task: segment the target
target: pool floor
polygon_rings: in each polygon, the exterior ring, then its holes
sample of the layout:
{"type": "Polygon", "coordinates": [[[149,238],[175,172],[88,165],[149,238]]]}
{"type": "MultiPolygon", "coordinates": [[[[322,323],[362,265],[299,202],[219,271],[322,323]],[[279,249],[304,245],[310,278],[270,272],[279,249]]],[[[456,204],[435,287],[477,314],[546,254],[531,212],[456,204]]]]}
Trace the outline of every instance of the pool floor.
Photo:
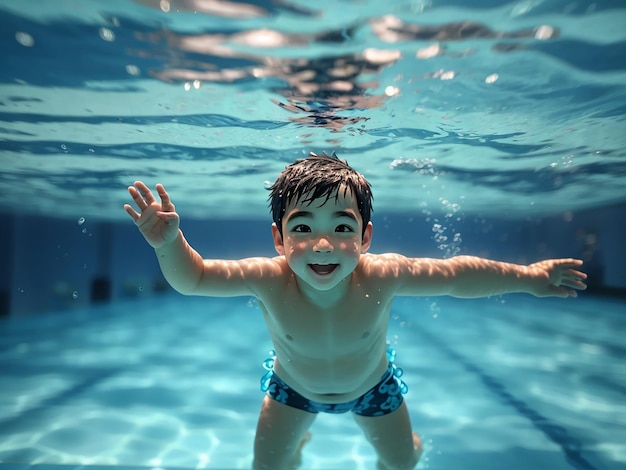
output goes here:
{"type": "MultiPolygon", "coordinates": [[[[255,425],[262,397],[258,384],[263,372],[261,364],[271,346],[257,305],[253,299],[205,299],[166,295],[86,309],[2,320],[0,344],[0,469],[148,468],[198,468],[221,469],[250,468],[255,425]]],[[[621,301],[585,296],[578,299],[537,299],[527,296],[506,296],[480,300],[462,300],[445,298],[397,299],[393,308],[388,339],[398,351],[397,361],[410,388],[406,398],[415,430],[422,436],[426,451],[418,469],[620,469],[626,466],[626,365],[626,348],[618,335],[625,328],[621,301]]],[[[375,455],[350,415],[320,415],[311,428],[313,438],[303,451],[303,469],[375,469],[375,455]]]]}

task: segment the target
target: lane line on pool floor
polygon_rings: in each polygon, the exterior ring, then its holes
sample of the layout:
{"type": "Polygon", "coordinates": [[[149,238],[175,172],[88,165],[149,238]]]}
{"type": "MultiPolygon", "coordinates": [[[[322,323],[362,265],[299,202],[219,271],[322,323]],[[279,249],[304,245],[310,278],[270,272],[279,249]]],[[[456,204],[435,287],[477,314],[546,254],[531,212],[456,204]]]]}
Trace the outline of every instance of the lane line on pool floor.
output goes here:
{"type": "Polygon", "coordinates": [[[456,362],[460,364],[467,370],[479,378],[489,391],[496,395],[501,402],[513,408],[520,414],[527,418],[531,423],[551,441],[560,447],[567,461],[577,470],[600,470],[582,456],[582,445],[579,440],[569,435],[565,427],[556,424],[546,417],[542,415],[520,399],[511,394],[501,382],[467,359],[432,334],[414,324],[412,328],[433,344],[456,362]]]}

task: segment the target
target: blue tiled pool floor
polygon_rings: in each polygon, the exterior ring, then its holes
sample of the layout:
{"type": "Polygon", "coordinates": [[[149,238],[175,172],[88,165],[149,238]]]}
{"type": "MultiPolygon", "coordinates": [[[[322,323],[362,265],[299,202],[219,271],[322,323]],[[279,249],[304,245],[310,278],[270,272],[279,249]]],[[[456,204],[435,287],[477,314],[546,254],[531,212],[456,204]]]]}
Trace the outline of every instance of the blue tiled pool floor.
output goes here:
{"type": "MultiPolygon", "coordinates": [[[[0,343],[0,470],[139,469],[212,469],[251,468],[254,430],[262,396],[259,387],[263,361],[270,346],[257,305],[247,299],[199,299],[172,296],[68,313],[60,313],[5,321],[0,343]]],[[[404,370],[410,393],[406,397],[415,430],[421,434],[426,450],[420,469],[503,469],[514,470],[621,469],[626,463],[626,411],[623,406],[625,348],[616,332],[625,330],[618,303],[602,299],[544,300],[515,296],[477,301],[460,301],[452,299],[399,299],[394,305],[388,338],[398,351],[397,362],[404,370]]],[[[375,455],[349,415],[320,415],[312,427],[313,438],[303,453],[303,469],[374,469],[375,455]]]]}

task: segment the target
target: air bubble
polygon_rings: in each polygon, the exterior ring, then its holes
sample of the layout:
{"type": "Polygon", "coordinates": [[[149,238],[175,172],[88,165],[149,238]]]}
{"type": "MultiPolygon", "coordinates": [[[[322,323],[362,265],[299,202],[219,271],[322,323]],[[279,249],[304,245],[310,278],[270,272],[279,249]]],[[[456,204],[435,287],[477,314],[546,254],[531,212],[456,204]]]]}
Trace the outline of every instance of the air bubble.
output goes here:
{"type": "Polygon", "coordinates": [[[15,37],[16,41],[21,45],[25,47],[32,47],[34,44],[34,39],[30,34],[22,32],[16,32],[15,37]]]}
{"type": "Polygon", "coordinates": [[[437,319],[441,311],[440,307],[438,306],[437,302],[432,302],[430,306],[430,310],[432,313],[432,318],[437,319]]]}
{"type": "Polygon", "coordinates": [[[78,297],[78,292],[76,291],[75,290],[72,294],[72,297],[75,301],[78,297]]]}
{"type": "Polygon", "coordinates": [[[103,27],[99,29],[99,34],[101,38],[102,39],[108,42],[111,42],[115,40],[115,36],[113,32],[110,29],[103,27]]]}
{"type": "Polygon", "coordinates": [[[137,76],[141,74],[139,67],[130,64],[126,66],[126,71],[129,75],[133,76],[137,76]]]}
{"type": "Polygon", "coordinates": [[[79,226],[83,224],[85,222],[85,218],[84,217],[80,217],[78,220],[78,224],[79,226]]]}

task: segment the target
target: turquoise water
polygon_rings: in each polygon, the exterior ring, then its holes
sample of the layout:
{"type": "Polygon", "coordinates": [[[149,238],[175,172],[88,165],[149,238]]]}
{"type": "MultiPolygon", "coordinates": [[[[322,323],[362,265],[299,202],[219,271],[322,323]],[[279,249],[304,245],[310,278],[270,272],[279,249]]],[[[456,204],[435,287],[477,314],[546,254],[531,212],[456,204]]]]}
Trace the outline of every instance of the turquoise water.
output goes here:
{"type": "MultiPolygon", "coordinates": [[[[15,317],[3,323],[0,358],[4,381],[0,397],[0,458],[3,467],[24,468],[30,465],[106,466],[160,468],[250,468],[254,430],[262,396],[258,383],[265,370],[260,366],[271,346],[257,305],[249,299],[206,299],[169,296],[159,299],[127,302],[65,314],[58,312],[34,318],[15,317]]],[[[398,352],[397,361],[410,388],[406,398],[415,430],[421,434],[427,450],[419,469],[621,469],[626,463],[626,409],[622,398],[626,389],[623,341],[614,334],[626,327],[620,302],[608,300],[538,300],[520,295],[481,300],[427,299],[396,299],[388,336],[398,352]]],[[[311,427],[313,437],[303,454],[303,469],[374,469],[374,454],[349,415],[321,415],[311,427]]]]}
{"type": "Polygon", "coordinates": [[[152,185],[161,179],[176,198],[177,205],[187,217],[263,217],[267,214],[265,185],[288,163],[310,151],[335,151],[367,176],[375,187],[376,211],[449,212],[523,218],[624,203],[626,135],[624,131],[626,12],[621,1],[391,1],[252,2],[204,2],[200,0],[119,0],[0,1],[3,66],[0,71],[0,138],[2,143],[1,208],[9,212],[48,214],[70,218],[121,220],[127,216],[118,209],[126,200],[125,188],[138,177],[152,185]]]}
{"type": "MultiPolygon", "coordinates": [[[[626,431],[623,298],[594,297],[593,292],[625,292],[626,254],[622,244],[626,218],[626,9],[621,1],[520,0],[303,1],[103,0],[0,0],[0,333],[0,470],[36,468],[249,468],[254,430],[262,396],[258,385],[270,343],[253,300],[191,299],[165,293],[153,255],[121,208],[128,201],[127,186],[137,179],[166,185],[181,215],[184,233],[205,256],[272,255],[266,187],[288,163],[311,152],[334,151],[367,177],[374,189],[374,252],[397,251],[413,256],[448,256],[465,253],[523,263],[554,256],[582,256],[594,289],[575,300],[536,299],[517,295],[469,302],[450,299],[398,299],[394,305],[390,336],[410,390],[407,399],[414,427],[424,438],[426,453],[419,469],[620,469],[626,466],[626,431]],[[110,287],[107,305],[92,304],[94,280],[110,287]]],[[[374,456],[349,415],[319,417],[304,455],[303,469],[373,469],[374,456]]]]}

